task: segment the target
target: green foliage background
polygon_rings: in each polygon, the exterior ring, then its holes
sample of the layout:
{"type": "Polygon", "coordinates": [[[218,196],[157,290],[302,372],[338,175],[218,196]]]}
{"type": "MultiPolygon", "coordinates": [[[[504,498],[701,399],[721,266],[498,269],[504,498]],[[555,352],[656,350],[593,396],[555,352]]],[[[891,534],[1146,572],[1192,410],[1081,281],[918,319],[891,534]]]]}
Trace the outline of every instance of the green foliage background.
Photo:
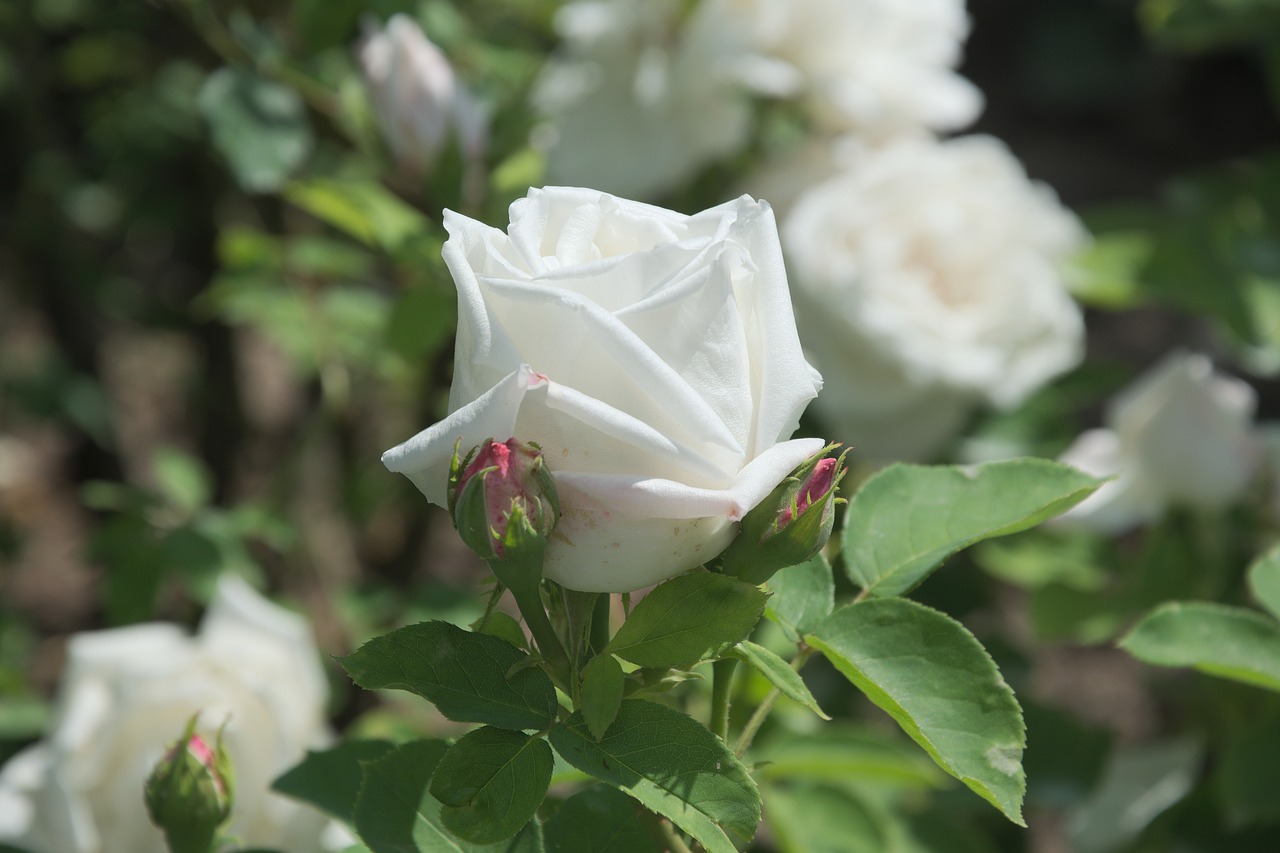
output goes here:
{"type": "MultiPolygon", "coordinates": [[[[342,655],[387,629],[432,618],[465,625],[481,613],[474,587],[485,571],[408,482],[377,465],[378,453],[445,413],[454,323],[453,287],[439,258],[445,206],[497,224],[540,173],[525,95],[554,43],[551,0],[292,0],[286,3],[198,0],[11,0],[0,8],[0,760],[40,734],[68,633],[159,618],[192,622],[219,571],[243,572],[311,615],[325,651],[342,655]],[[491,106],[493,121],[484,193],[464,194],[456,155],[419,185],[395,171],[376,133],[352,58],[362,14],[414,13],[491,106]]],[[[870,598],[865,609],[926,606],[960,621],[989,648],[1027,711],[1025,832],[932,766],[841,674],[857,643],[843,625],[759,740],[757,777],[774,812],[758,849],[819,850],[830,837],[850,839],[847,850],[1274,850],[1280,837],[1280,720],[1275,627],[1271,564],[1247,567],[1275,537],[1276,517],[1256,508],[1210,519],[1179,516],[1116,542],[1035,530],[962,552],[914,592],[921,605],[870,598]],[[815,747],[805,697],[837,720],[815,747]],[[1229,645],[1239,624],[1251,639],[1243,656],[1217,655],[1214,637],[1229,645]],[[1137,659],[1243,680],[1146,667],[1114,645],[1120,638],[1137,659]]],[[[1016,412],[975,422],[973,434],[1050,456],[1096,419],[1101,400],[1176,343],[1210,346],[1260,374],[1261,418],[1280,415],[1280,216],[1280,4],[1270,0],[974,0],[964,73],[984,90],[988,106],[976,129],[998,135],[1092,225],[1098,238],[1077,272],[1078,295],[1091,306],[1088,363],[1016,412]]],[[[882,566],[836,571],[836,590],[815,592],[800,566],[776,582],[752,665],[826,624],[833,595],[849,597],[882,566]]],[[[334,669],[333,721],[350,738],[454,737],[462,731],[421,704],[356,690],[334,669]]],[[[688,212],[723,200],[740,163],[713,170],[663,203],[688,212]]],[[[611,793],[597,787],[561,803],[548,824],[606,810],[611,793]]],[[[762,699],[772,681],[759,673],[740,680],[741,705],[762,699]]],[[[593,720],[572,720],[551,737],[585,742],[593,720]]],[[[405,761],[390,747],[359,747],[361,761],[405,761]]],[[[444,746],[421,741],[429,759],[424,785],[444,746]]],[[[582,778],[557,764],[551,784],[582,778]]],[[[903,589],[925,578],[909,567],[903,589]]]]}

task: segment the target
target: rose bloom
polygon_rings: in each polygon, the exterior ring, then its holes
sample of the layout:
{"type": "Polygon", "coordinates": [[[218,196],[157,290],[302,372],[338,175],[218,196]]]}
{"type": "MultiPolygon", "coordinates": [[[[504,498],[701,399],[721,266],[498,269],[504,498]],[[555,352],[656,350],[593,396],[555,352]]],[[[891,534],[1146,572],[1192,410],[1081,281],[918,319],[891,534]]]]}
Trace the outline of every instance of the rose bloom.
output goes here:
{"type": "Polygon", "coordinates": [[[702,0],[693,15],[692,31],[709,35],[698,41],[716,45],[723,64],[732,62],[742,83],[763,94],[800,99],[820,126],[839,131],[856,131],[861,137],[881,137],[912,129],[956,130],[970,123],[982,109],[982,93],[955,73],[969,25],[962,0],[702,0]]]}
{"type": "Polygon", "coordinates": [[[1171,505],[1218,511],[1240,498],[1253,479],[1261,448],[1252,424],[1257,395],[1246,382],[1215,371],[1207,356],[1178,351],[1170,354],[1117,396],[1106,409],[1106,427],[1085,431],[1059,459],[1094,476],[1117,476],[1061,517],[1060,523],[1078,525],[1106,532],[1119,532],[1155,520],[1171,505]]]}
{"type": "Polygon", "coordinates": [[[684,26],[681,0],[596,0],[566,4],[557,14],[554,22],[564,42],[559,55],[550,62],[534,88],[534,105],[547,119],[534,138],[547,148],[547,181],[591,186],[624,196],[651,198],[678,187],[703,168],[743,147],[751,125],[751,107],[726,58],[718,55],[715,41],[684,26]]]}
{"type": "Polygon", "coordinates": [[[322,846],[322,836],[339,835],[320,813],[268,790],[273,779],[305,757],[305,750],[325,745],[331,737],[323,715],[328,689],[306,621],[262,598],[237,577],[223,577],[196,637],[187,636],[177,625],[156,623],[78,634],[68,644],[67,662],[52,728],[44,740],[13,757],[0,771],[0,839],[37,853],[166,853],[164,837],[147,816],[143,795],[144,782],[193,714],[200,712],[198,728],[211,737],[225,721],[224,744],[232,762],[236,793],[231,819],[223,829],[246,846],[263,846],[296,853],[342,848],[340,837],[322,846]]]}
{"type": "Polygon", "coordinates": [[[480,106],[458,80],[448,59],[426,36],[419,25],[407,15],[398,14],[391,17],[383,27],[371,26],[357,50],[358,60],[380,129],[392,153],[403,168],[411,174],[422,175],[430,169],[452,136],[467,160],[482,157],[486,143],[486,119],[480,106]]]}
{"type": "Polygon", "coordinates": [[[490,438],[538,443],[556,486],[563,513],[546,553],[545,576],[575,590],[617,592],[636,590],[708,561],[728,545],[742,516],[764,498],[791,470],[825,446],[821,439],[787,440],[822,381],[804,359],[796,333],[774,219],[769,205],[743,197],[690,217],[584,188],[534,189],[512,205],[507,233],[447,211],[444,256],[459,291],[459,325],[449,417],[383,455],[388,469],[408,475],[433,503],[444,506],[450,456],[458,440],[464,451],[490,438]]]}
{"type": "Polygon", "coordinates": [[[797,314],[806,348],[829,380],[817,410],[859,456],[876,460],[927,458],[958,431],[976,404],[1013,407],[1046,382],[1079,362],[1083,343],[1082,313],[1065,290],[1058,267],[1086,238],[1081,225],[1046,186],[1032,182],[1002,143],[990,137],[976,136],[940,142],[924,137],[905,137],[881,147],[851,146],[837,174],[801,193],[784,222],[782,236],[796,287],[797,314]]]}

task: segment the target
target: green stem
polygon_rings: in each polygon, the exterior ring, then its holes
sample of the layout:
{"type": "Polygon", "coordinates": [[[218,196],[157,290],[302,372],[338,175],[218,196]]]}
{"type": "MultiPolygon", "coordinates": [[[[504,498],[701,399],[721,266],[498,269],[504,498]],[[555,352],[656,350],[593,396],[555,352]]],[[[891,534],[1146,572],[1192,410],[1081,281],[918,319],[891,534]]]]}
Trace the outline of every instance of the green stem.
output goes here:
{"type": "Polygon", "coordinates": [[[571,682],[569,661],[566,652],[543,607],[537,583],[523,588],[509,587],[544,660],[559,674],[566,685],[571,682]]]}
{"type": "Polygon", "coordinates": [[[735,658],[723,658],[715,661],[712,666],[712,696],[709,729],[722,740],[727,740],[731,690],[737,662],[735,658]]]}
{"type": "Polygon", "coordinates": [[[658,822],[663,839],[670,853],[692,853],[688,847],[670,822],[660,819],[658,822]]]}
{"type": "Polygon", "coordinates": [[[598,654],[603,651],[611,639],[610,628],[611,604],[611,595],[607,593],[599,593],[595,602],[590,625],[589,650],[592,655],[598,654]]]}
{"type": "MultiPolygon", "coordinates": [[[[782,693],[775,687],[767,695],[748,721],[740,735],[734,750],[736,756],[741,758],[750,747],[756,735],[780,697],[782,693]]],[[[814,650],[807,647],[803,647],[792,663],[792,669],[798,673],[807,662],[814,650]]]]}

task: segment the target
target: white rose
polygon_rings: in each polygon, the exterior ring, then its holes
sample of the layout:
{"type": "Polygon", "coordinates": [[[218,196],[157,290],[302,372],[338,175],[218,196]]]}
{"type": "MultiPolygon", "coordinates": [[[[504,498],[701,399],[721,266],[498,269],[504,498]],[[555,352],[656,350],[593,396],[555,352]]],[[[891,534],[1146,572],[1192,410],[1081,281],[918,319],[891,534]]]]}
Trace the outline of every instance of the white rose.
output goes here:
{"type": "Polygon", "coordinates": [[[652,197],[678,187],[704,167],[744,146],[750,128],[751,106],[715,45],[684,28],[682,0],[600,0],[567,4],[554,20],[564,42],[560,56],[550,62],[534,89],[534,106],[549,119],[536,138],[547,146],[547,181],[590,186],[628,197],[652,197]]]}
{"type": "Polygon", "coordinates": [[[1246,382],[1214,371],[1211,361],[1203,355],[1176,351],[1162,360],[1114,399],[1106,411],[1106,428],[1085,431],[1060,458],[1064,462],[1096,476],[1118,476],[1063,516],[1064,520],[1111,533],[1157,519],[1171,504],[1210,510],[1222,509],[1243,495],[1253,476],[1260,450],[1252,425],[1257,395],[1246,382]]]}
{"type": "Polygon", "coordinates": [[[619,592],[636,590],[712,559],[728,544],[740,519],[793,469],[823,446],[822,439],[787,440],[821,381],[800,352],[773,215],[769,205],[744,197],[690,217],[586,189],[546,188],[514,203],[507,233],[447,211],[444,254],[459,293],[459,327],[449,417],[383,455],[389,469],[406,474],[435,504],[444,505],[449,458],[458,439],[464,448],[512,437],[541,444],[564,510],[548,549],[545,576],[575,590],[619,592]]]}
{"type": "Polygon", "coordinates": [[[233,764],[237,797],[226,831],[245,845],[270,847],[295,853],[319,850],[327,822],[319,812],[268,791],[271,781],[302,758],[307,749],[323,746],[331,737],[323,716],[328,687],[306,621],[261,598],[239,578],[223,577],[196,638],[188,636],[176,625],[156,623],[78,634],[69,641],[67,663],[52,729],[44,740],[15,757],[0,770],[0,838],[37,853],[162,853],[168,849],[159,830],[152,825],[144,807],[143,785],[167,745],[178,738],[192,713],[200,712],[199,729],[210,735],[226,721],[225,744],[233,764]]]}
{"type": "Polygon", "coordinates": [[[451,137],[456,139],[465,158],[474,160],[482,156],[486,145],[486,118],[480,106],[458,80],[449,61],[412,18],[398,13],[391,17],[383,28],[372,26],[358,47],[357,56],[380,129],[396,160],[411,174],[422,175],[429,170],[451,137]]]}
{"type": "Polygon", "coordinates": [[[969,27],[963,0],[703,0],[694,14],[693,31],[713,33],[723,64],[733,63],[743,84],[764,94],[797,97],[805,101],[820,124],[842,131],[857,131],[860,135],[884,136],[921,127],[949,131],[968,125],[981,111],[982,93],[954,72],[969,27]]]}
{"type": "Polygon", "coordinates": [[[1030,181],[1003,143],[979,135],[943,142],[923,137],[904,137],[882,147],[851,147],[842,172],[801,194],[783,224],[782,236],[796,287],[797,313],[807,348],[829,381],[817,409],[864,456],[881,459],[926,457],[955,433],[974,406],[982,401],[1008,408],[1080,360],[1083,342],[1083,316],[1065,289],[1058,266],[1084,239],[1084,230],[1047,187],[1030,181]]]}

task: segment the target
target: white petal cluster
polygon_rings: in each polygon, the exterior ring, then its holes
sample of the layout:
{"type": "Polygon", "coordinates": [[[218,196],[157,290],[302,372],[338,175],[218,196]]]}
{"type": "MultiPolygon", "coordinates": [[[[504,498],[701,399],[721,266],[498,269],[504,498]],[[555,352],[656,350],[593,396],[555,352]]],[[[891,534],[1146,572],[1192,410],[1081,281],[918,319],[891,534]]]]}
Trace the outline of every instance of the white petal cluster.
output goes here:
{"type": "Polygon", "coordinates": [[[862,138],[877,138],[921,128],[943,131],[963,128],[975,119],[983,106],[981,92],[955,72],[969,27],[963,0],[704,0],[694,18],[694,28],[720,32],[721,44],[735,44],[741,81],[763,94],[799,98],[821,126],[837,132],[857,132],[862,138]]]}
{"type": "Polygon", "coordinates": [[[534,96],[535,106],[550,119],[541,132],[549,139],[547,183],[587,186],[630,198],[650,197],[672,189],[695,175],[698,170],[742,147],[752,124],[745,93],[732,75],[732,57],[724,56],[716,39],[686,27],[683,0],[593,0],[568,4],[559,11],[554,22],[563,40],[562,56],[550,64],[538,82],[534,96]]]}
{"type": "Polygon", "coordinates": [[[562,514],[546,552],[545,576],[573,590],[628,593],[710,561],[729,544],[741,519],[799,464],[823,448],[823,439],[789,439],[822,383],[800,351],[774,218],[769,205],[744,197],[691,216],[581,188],[537,188],[513,205],[506,233],[447,211],[444,256],[459,291],[459,326],[449,416],[383,455],[389,469],[408,475],[431,501],[444,506],[449,460],[458,441],[465,450],[491,438],[513,437],[540,445],[558,491],[562,514]]]}
{"type": "Polygon", "coordinates": [[[1119,532],[1157,519],[1170,505],[1217,511],[1239,499],[1253,478],[1261,453],[1253,424],[1257,396],[1249,384],[1214,370],[1211,360],[1200,354],[1174,351],[1111,401],[1107,411],[1105,427],[1084,432],[1059,459],[1095,476],[1117,477],[1066,514],[1063,521],[1107,532],[1119,532]]]}
{"type": "Polygon", "coordinates": [[[358,60],[380,129],[397,162],[410,174],[420,176],[427,173],[451,139],[456,141],[465,158],[474,159],[483,155],[487,134],[487,119],[480,105],[458,79],[451,64],[438,47],[429,40],[416,21],[403,13],[389,18],[384,27],[371,26],[357,50],[358,60]]]}
{"type": "Polygon", "coordinates": [[[798,194],[781,230],[791,270],[802,340],[829,382],[814,406],[866,459],[924,458],[953,433],[977,403],[1010,408],[1055,376],[1076,365],[1083,352],[1082,314],[1064,288],[1058,268],[1085,239],[1083,228],[1048,187],[1029,181],[1019,163],[999,140],[979,135],[942,141],[924,135],[899,138],[889,145],[855,146],[838,159],[833,175],[798,194]]]}
{"type": "Polygon", "coordinates": [[[908,128],[954,129],[970,123],[981,109],[981,93],[954,72],[968,25],[961,0],[645,0],[584,0],[566,5],[555,20],[563,40],[561,55],[549,65],[536,89],[535,103],[549,119],[542,132],[548,149],[547,182],[590,186],[628,197],[652,197],[676,188],[707,166],[744,148],[753,125],[752,98],[762,96],[795,100],[817,128],[883,138],[908,128]]]}
{"type": "Polygon", "coordinates": [[[225,722],[225,745],[233,765],[236,793],[232,816],[225,830],[245,845],[306,853],[329,848],[321,841],[334,831],[320,813],[268,790],[273,779],[303,758],[306,749],[323,747],[331,737],[323,715],[328,689],[307,622],[264,599],[238,578],[224,577],[196,636],[188,636],[177,625],[156,623],[79,634],[71,639],[56,713],[48,737],[8,761],[0,772],[0,840],[37,853],[166,853],[162,834],[149,820],[142,797],[143,785],[168,744],[179,737],[191,715],[200,712],[200,730],[211,734],[225,722]]]}

